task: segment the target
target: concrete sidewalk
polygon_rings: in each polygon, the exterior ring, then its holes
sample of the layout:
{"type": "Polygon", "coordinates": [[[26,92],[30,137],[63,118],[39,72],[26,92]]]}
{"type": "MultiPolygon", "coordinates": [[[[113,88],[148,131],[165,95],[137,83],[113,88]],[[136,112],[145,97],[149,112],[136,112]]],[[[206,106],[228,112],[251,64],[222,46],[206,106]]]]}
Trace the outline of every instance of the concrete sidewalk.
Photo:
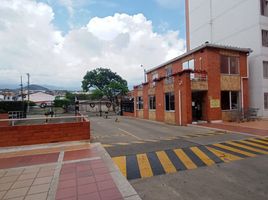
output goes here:
{"type": "Polygon", "coordinates": [[[13,199],[36,200],[55,199],[59,200],[66,199],[71,199],[116,200],[122,199],[131,200],[138,200],[140,199],[136,192],[119,171],[104,148],[98,143],[91,144],[86,141],[79,142],[69,142],[53,144],[37,145],[25,146],[9,148],[0,148],[0,199],[13,199]]]}

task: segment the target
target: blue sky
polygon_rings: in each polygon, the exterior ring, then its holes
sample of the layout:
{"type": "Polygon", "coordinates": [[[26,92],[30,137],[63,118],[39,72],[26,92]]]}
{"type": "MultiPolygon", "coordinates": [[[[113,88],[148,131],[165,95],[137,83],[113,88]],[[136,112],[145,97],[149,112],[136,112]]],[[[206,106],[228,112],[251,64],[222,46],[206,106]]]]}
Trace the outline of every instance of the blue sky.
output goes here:
{"type": "Polygon", "coordinates": [[[0,0],[0,85],[13,84],[17,85],[21,75],[25,78],[25,73],[31,73],[31,83],[42,85],[53,85],[68,88],[81,88],[81,82],[86,72],[99,67],[109,68],[127,80],[131,89],[133,85],[140,84],[143,80],[143,69],[139,66],[143,65],[147,69],[154,67],[185,52],[185,17],[184,0],[68,0],[0,0]]]}
{"type": "Polygon", "coordinates": [[[57,1],[53,0],[39,0],[42,2],[49,4],[53,9],[55,16],[54,20],[54,24],[62,31],[66,34],[71,28],[78,28],[87,24],[91,18],[95,17],[99,17],[101,18],[114,15],[116,13],[125,13],[131,15],[142,13],[147,19],[152,21],[153,25],[154,31],[161,33],[167,30],[180,30],[180,37],[185,39],[185,19],[184,0],[117,0],[95,0],[97,1],[86,0],[82,1],[76,0],[78,2],[72,4],[73,8],[72,14],[68,9],[65,2],[71,2],[68,0],[57,1]]]}

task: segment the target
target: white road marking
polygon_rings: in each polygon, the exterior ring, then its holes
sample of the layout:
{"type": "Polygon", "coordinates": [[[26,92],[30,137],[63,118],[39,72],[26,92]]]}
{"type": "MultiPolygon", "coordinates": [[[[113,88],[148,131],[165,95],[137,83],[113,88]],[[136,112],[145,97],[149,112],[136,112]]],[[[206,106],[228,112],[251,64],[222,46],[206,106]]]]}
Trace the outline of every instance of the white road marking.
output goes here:
{"type": "Polygon", "coordinates": [[[128,135],[129,135],[139,140],[143,140],[143,139],[136,136],[131,133],[120,128],[117,128],[122,131],[128,135]]]}

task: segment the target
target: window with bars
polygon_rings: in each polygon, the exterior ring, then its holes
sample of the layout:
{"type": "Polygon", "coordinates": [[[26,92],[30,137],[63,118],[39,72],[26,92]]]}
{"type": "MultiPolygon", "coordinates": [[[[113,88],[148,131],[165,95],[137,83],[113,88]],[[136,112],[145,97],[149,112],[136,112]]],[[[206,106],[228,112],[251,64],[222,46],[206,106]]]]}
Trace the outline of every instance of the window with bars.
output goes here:
{"type": "Polygon", "coordinates": [[[263,76],[264,78],[268,78],[268,61],[263,61],[263,76]]]}
{"type": "Polygon", "coordinates": [[[166,84],[170,84],[173,83],[172,70],[172,66],[170,66],[166,68],[166,82],[165,80],[166,84]]]}
{"type": "Polygon", "coordinates": [[[221,94],[221,109],[224,110],[234,110],[238,109],[238,101],[239,93],[236,91],[222,91],[221,94]]]}
{"type": "Polygon", "coordinates": [[[137,109],[143,109],[143,97],[139,96],[141,97],[137,97],[137,109]]]}
{"type": "Polygon", "coordinates": [[[158,78],[158,73],[156,72],[155,71],[152,75],[152,79],[153,83],[152,81],[152,87],[155,87],[156,86],[156,82],[154,80],[158,78]]]}
{"type": "Polygon", "coordinates": [[[268,93],[264,93],[264,109],[268,109],[268,93]]]}
{"type": "Polygon", "coordinates": [[[175,109],[175,102],[174,93],[172,92],[168,92],[170,93],[165,93],[165,110],[168,111],[174,111],[175,109]]]}
{"type": "Polygon", "coordinates": [[[156,97],[154,96],[149,96],[149,109],[151,110],[155,110],[156,108],[156,97]]]}
{"type": "Polygon", "coordinates": [[[264,47],[268,47],[268,31],[266,30],[262,30],[262,44],[264,47]]]}
{"type": "Polygon", "coordinates": [[[268,16],[268,1],[266,0],[260,0],[260,3],[261,15],[266,16],[268,16]]]}
{"type": "Polygon", "coordinates": [[[226,74],[239,74],[239,57],[229,56],[221,55],[220,64],[221,69],[221,73],[226,74]]]}

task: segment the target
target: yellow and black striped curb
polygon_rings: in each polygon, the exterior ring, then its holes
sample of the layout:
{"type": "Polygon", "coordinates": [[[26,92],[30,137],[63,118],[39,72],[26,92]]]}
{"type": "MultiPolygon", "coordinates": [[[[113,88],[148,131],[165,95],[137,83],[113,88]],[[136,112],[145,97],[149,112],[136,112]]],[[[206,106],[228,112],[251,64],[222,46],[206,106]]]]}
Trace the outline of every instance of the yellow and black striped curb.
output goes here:
{"type": "Polygon", "coordinates": [[[268,138],[251,138],[243,140],[235,141],[229,141],[207,145],[203,145],[194,147],[190,147],[179,149],[172,149],[160,151],[131,155],[115,157],[112,158],[114,162],[118,167],[123,175],[129,180],[134,179],[149,177],[162,174],[171,173],[184,170],[193,169],[204,166],[210,166],[216,164],[225,162],[229,162],[243,159],[249,157],[254,157],[260,155],[268,154],[268,138]]]}
{"type": "MultiPolygon", "coordinates": [[[[147,139],[134,141],[128,142],[122,142],[106,144],[101,144],[104,146],[102,147],[108,148],[118,146],[124,146],[134,144],[142,144],[151,142],[155,142],[168,141],[179,139],[183,139],[181,138],[187,139],[200,137],[213,136],[218,135],[229,134],[228,132],[224,132],[218,131],[220,132],[212,132],[206,133],[194,134],[178,136],[169,137],[165,138],[157,139],[147,139]]],[[[96,137],[93,138],[96,139],[96,137]]]]}

